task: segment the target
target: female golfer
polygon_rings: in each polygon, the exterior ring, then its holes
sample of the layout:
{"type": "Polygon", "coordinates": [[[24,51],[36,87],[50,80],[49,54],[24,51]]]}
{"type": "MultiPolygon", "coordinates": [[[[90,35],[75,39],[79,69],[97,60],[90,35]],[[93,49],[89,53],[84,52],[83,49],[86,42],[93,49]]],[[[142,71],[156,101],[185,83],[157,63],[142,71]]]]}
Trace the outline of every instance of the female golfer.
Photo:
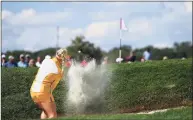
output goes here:
{"type": "Polygon", "coordinates": [[[65,49],[61,49],[56,52],[56,56],[53,58],[48,58],[44,59],[40,67],[31,87],[30,91],[32,99],[42,110],[42,112],[40,118],[42,119],[55,118],[57,117],[56,108],[56,107],[52,93],[63,76],[63,67],[68,56],[67,54],[67,50],[65,49]]]}

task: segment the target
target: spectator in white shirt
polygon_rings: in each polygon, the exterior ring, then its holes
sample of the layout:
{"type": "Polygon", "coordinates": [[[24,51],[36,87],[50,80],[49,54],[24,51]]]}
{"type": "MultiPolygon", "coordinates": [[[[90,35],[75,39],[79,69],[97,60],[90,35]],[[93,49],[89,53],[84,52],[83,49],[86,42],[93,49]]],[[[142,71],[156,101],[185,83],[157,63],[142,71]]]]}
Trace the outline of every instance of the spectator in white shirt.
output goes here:
{"type": "Polygon", "coordinates": [[[20,60],[17,64],[18,67],[26,68],[27,67],[27,63],[25,63],[24,59],[25,61],[24,56],[22,53],[20,56],[20,60]]]}
{"type": "Polygon", "coordinates": [[[146,48],[148,49],[145,51],[144,50],[143,57],[145,61],[151,60],[150,59],[151,57],[150,48],[146,48]]]}
{"type": "Polygon", "coordinates": [[[1,66],[4,66],[6,62],[6,57],[3,53],[1,61],[1,66]]]}
{"type": "Polygon", "coordinates": [[[121,63],[123,60],[123,58],[120,58],[120,57],[116,59],[117,64],[118,63],[121,63]]]}
{"type": "Polygon", "coordinates": [[[41,57],[38,56],[37,59],[36,66],[39,67],[41,66],[41,57]]]}

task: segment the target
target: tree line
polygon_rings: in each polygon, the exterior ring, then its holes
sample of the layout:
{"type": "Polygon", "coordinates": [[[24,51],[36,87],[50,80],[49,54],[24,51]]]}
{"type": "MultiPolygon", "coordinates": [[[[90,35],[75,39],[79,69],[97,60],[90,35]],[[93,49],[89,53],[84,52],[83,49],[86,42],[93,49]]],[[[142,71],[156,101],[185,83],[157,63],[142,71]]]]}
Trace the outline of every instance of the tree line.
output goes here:
{"type": "MultiPolygon", "coordinates": [[[[190,41],[186,41],[184,42],[179,43],[175,42],[173,45],[173,47],[163,48],[157,48],[150,45],[142,48],[132,49],[133,48],[129,45],[123,45],[122,48],[122,57],[124,58],[128,56],[129,56],[130,52],[133,51],[136,53],[136,59],[139,60],[140,60],[144,51],[148,48],[150,48],[152,56],[151,59],[154,60],[160,60],[165,56],[166,56],[170,59],[176,59],[180,58],[185,57],[187,58],[192,57],[192,50],[193,46],[191,42],[190,41]]],[[[75,38],[71,40],[71,43],[67,48],[69,52],[69,55],[73,58],[80,61],[84,59],[85,57],[90,58],[88,57],[94,58],[99,62],[101,61],[103,57],[107,56],[108,57],[110,62],[115,62],[115,59],[118,57],[119,53],[119,47],[115,47],[108,51],[109,52],[104,51],[99,47],[97,47],[92,43],[87,40],[86,40],[84,36],[76,36],[75,38]]],[[[33,58],[37,58],[39,55],[42,59],[43,58],[47,55],[54,56],[56,52],[56,48],[47,48],[35,52],[20,50],[8,51],[5,53],[7,57],[10,55],[11,55],[15,56],[15,60],[18,61],[19,59],[19,55],[22,54],[28,54],[33,58]]]]}

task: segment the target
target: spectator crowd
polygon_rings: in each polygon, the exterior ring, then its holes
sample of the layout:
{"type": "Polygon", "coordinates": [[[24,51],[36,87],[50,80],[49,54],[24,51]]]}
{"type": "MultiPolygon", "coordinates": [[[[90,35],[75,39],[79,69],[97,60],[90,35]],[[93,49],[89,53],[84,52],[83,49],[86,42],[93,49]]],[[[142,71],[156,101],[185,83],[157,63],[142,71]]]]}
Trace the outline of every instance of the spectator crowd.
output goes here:
{"type": "MultiPolygon", "coordinates": [[[[130,62],[135,62],[136,60],[136,53],[133,51],[131,51],[129,55],[125,58],[124,59],[122,58],[117,58],[116,61],[118,63],[125,62],[132,63],[130,62]]],[[[149,48],[147,48],[143,53],[143,54],[140,61],[143,62],[151,60],[151,52],[149,48]]]]}
{"type": "MultiPolygon", "coordinates": [[[[19,61],[17,63],[15,60],[14,56],[10,55],[9,57],[8,55],[8,60],[6,60],[6,56],[4,53],[1,57],[1,66],[4,67],[10,68],[17,67],[23,68],[32,67],[37,67],[39,68],[41,66],[42,60],[40,56],[37,57],[36,60],[32,58],[31,57],[29,54],[23,55],[25,54],[21,54],[19,57],[19,61]]],[[[71,59],[68,59],[65,65],[66,67],[70,67],[71,63],[71,59]]],[[[46,59],[50,59],[53,58],[49,55],[46,55],[45,58],[46,59]]]]}
{"type": "MultiPolygon", "coordinates": [[[[19,61],[17,62],[15,61],[14,56],[10,55],[8,58],[8,62],[6,59],[6,55],[4,53],[1,57],[1,66],[4,67],[10,68],[15,67],[27,68],[28,67],[40,67],[41,65],[42,60],[41,57],[38,56],[36,59],[36,60],[32,58],[31,58],[29,54],[23,55],[25,54],[21,54],[19,57],[19,61]]],[[[137,61],[136,60],[136,53],[133,51],[131,51],[129,55],[127,57],[123,58],[117,58],[116,61],[118,63],[125,62],[129,63],[137,61]]],[[[143,53],[143,54],[140,61],[143,62],[151,60],[151,52],[149,48],[147,48],[143,53]]],[[[81,64],[82,66],[86,66],[89,61],[88,58],[85,57],[82,61],[81,64]]],[[[66,67],[70,67],[72,62],[72,58],[70,57],[66,63],[65,65],[66,67]]],[[[103,61],[102,59],[102,64],[108,64],[108,57],[104,57],[103,61]]],[[[46,59],[50,59],[51,57],[50,55],[46,55],[45,58],[46,59]]],[[[164,56],[163,59],[164,60],[168,59],[167,56],[164,56]]],[[[181,58],[184,59],[186,58],[181,58]]]]}
{"type": "Polygon", "coordinates": [[[24,57],[24,54],[22,54],[19,56],[19,60],[20,61],[16,62],[14,56],[10,55],[8,58],[8,60],[6,60],[6,55],[3,54],[1,57],[2,57],[1,60],[1,66],[4,67],[10,68],[17,67],[25,68],[30,67],[40,67],[41,63],[41,57],[38,56],[36,60],[36,61],[32,58],[31,58],[29,54],[26,54],[24,57]]]}

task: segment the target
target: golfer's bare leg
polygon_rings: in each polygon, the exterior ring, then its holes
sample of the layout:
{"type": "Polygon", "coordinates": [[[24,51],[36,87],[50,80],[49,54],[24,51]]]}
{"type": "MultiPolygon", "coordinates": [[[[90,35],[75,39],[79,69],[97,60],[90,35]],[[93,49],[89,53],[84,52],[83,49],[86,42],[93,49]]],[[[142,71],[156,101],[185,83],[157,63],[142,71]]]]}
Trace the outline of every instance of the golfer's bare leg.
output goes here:
{"type": "Polygon", "coordinates": [[[42,112],[40,116],[40,119],[46,119],[47,117],[46,113],[45,113],[41,104],[42,103],[37,103],[38,107],[43,110],[42,111],[42,112]]]}
{"type": "Polygon", "coordinates": [[[52,104],[52,108],[54,109],[56,117],[57,117],[56,106],[55,102],[50,103],[52,104]]]}
{"type": "Polygon", "coordinates": [[[53,102],[48,101],[46,102],[42,102],[41,105],[47,116],[47,118],[57,118],[56,107],[55,103],[53,102]]]}
{"type": "Polygon", "coordinates": [[[40,117],[42,119],[47,119],[48,118],[45,112],[44,113],[43,109],[40,117]]]}

